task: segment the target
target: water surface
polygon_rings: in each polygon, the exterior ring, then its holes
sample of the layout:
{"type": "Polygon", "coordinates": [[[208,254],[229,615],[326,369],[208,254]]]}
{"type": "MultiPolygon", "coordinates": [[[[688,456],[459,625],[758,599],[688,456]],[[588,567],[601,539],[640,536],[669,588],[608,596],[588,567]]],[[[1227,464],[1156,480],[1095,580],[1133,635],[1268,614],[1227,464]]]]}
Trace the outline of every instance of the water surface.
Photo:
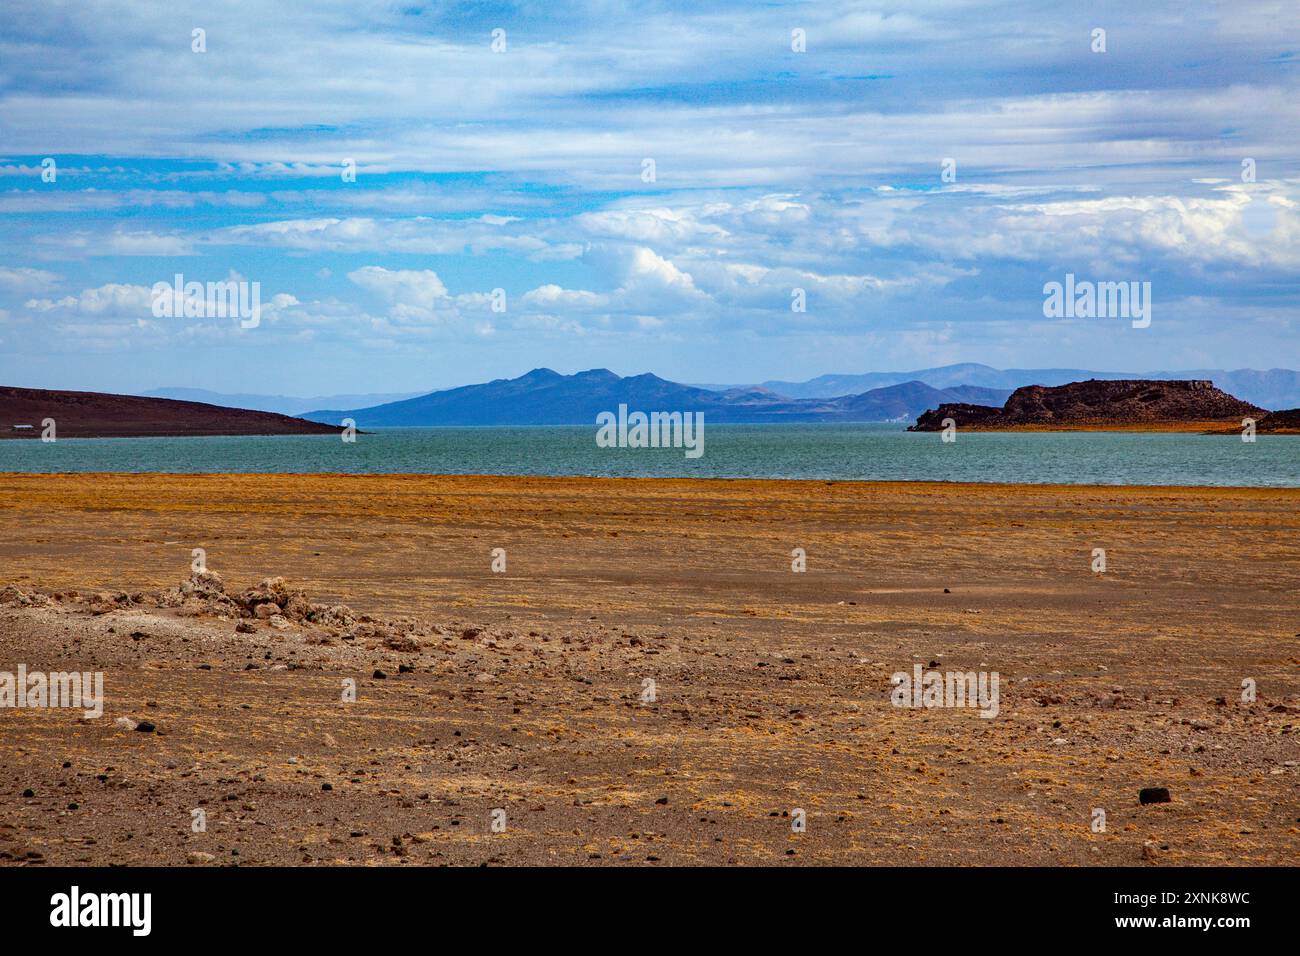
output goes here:
{"type": "Polygon", "coordinates": [[[902,425],[880,424],[706,425],[704,455],[688,460],[681,449],[599,448],[594,426],[380,428],[348,444],[333,436],[80,439],[0,441],[0,472],[79,472],[410,473],[868,480],[937,480],[962,482],[1262,486],[1300,487],[1300,436],[1259,436],[1253,444],[1234,436],[1116,432],[1023,433],[959,433],[955,442],[943,443],[938,433],[907,433],[902,425]]]}

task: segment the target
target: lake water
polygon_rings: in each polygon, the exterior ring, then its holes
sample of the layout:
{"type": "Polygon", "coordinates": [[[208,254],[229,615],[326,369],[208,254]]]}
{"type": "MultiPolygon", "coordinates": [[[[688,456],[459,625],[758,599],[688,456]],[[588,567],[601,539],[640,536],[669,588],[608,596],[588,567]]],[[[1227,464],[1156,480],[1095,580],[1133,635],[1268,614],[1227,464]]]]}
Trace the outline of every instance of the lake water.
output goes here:
{"type": "Polygon", "coordinates": [[[0,441],[0,472],[260,472],[413,473],[819,479],[1300,487],[1300,436],[1260,436],[1251,444],[1235,436],[1117,433],[959,433],[955,442],[943,443],[938,433],[909,433],[893,424],[827,425],[708,425],[703,457],[687,459],[682,449],[599,448],[595,443],[595,426],[395,428],[359,435],[353,444],[331,436],[83,439],[0,441]]]}

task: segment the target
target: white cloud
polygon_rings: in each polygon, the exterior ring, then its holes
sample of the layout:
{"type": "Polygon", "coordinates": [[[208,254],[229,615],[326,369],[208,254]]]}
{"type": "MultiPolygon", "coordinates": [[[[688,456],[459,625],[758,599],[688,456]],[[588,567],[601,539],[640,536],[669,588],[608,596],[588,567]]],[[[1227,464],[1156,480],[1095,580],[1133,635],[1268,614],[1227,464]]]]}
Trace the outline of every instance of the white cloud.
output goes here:
{"type": "Polygon", "coordinates": [[[34,293],[48,291],[60,280],[60,276],[52,272],[26,267],[11,268],[7,267],[0,267],[0,290],[13,293],[34,293]]]}
{"type": "Polygon", "coordinates": [[[431,306],[435,303],[447,299],[447,289],[436,273],[430,270],[390,270],[377,266],[368,266],[347,273],[350,281],[390,302],[410,306],[431,306]]]}

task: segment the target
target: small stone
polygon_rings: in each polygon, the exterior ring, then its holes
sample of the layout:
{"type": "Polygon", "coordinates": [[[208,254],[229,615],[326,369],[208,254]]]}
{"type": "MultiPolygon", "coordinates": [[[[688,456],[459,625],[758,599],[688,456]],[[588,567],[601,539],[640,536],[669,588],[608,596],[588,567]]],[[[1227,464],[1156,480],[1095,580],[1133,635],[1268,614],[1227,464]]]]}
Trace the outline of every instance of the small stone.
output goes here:
{"type": "Polygon", "coordinates": [[[143,733],[153,733],[156,729],[156,725],[147,721],[140,721],[135,727],[135,731],[143,733]]]}
{"type": "Polygon", "coordinates": [[[377,669],[373,672],[372,677],[375,679],[386,679],[387,677],[386,673],[381,670],[377,669]]]}
{"type": "Polygon", "coordinates": [[[1140,789],[1139,798],[1140,804],[1144,805],[1158,803],[1165,803],[1172,802],[1172,798],[1168,788],[1160,787],[1140,789]]]}
{"type": "Polygon", "coordinates": [[[203,864],[213,862],[215,858],[214,854],[198,851],[191,851],[186,858],[187,863],[192,864],[203,864]]]}
{"type": "Polygon", "coordinates": [[[29,788],[24,790],[22,796],[25,798],[33,798],[35,795],[34,790],[29,788]]]}

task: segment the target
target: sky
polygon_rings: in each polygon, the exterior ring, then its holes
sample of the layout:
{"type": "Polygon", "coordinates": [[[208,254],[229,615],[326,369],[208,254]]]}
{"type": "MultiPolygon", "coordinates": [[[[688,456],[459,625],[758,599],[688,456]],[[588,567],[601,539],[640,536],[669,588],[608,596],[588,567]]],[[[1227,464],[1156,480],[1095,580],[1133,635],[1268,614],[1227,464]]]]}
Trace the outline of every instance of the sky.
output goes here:
{"type": "Polygon", "coordinates": [[[417,391],[514,376],[541,365],[566,373],[596,367],[687,382],[738,383],[980,362],[999,367],[1080,367],[1100,370],[1300,367],[1300,7],[1293,1],[1094,3],[588,3],[252,2],[1,2],[0,54],[0,385],[134,392],[165,386],[290,395],[417,391]],[[1151,282],[1152,321],[1044,316],[1044,286],[1070,274],[1089,282],[1151,282]],[[155,284],[183,281],[256,283],[262,307],[255,326],[223,316],[158,316],[155,284]]]}

